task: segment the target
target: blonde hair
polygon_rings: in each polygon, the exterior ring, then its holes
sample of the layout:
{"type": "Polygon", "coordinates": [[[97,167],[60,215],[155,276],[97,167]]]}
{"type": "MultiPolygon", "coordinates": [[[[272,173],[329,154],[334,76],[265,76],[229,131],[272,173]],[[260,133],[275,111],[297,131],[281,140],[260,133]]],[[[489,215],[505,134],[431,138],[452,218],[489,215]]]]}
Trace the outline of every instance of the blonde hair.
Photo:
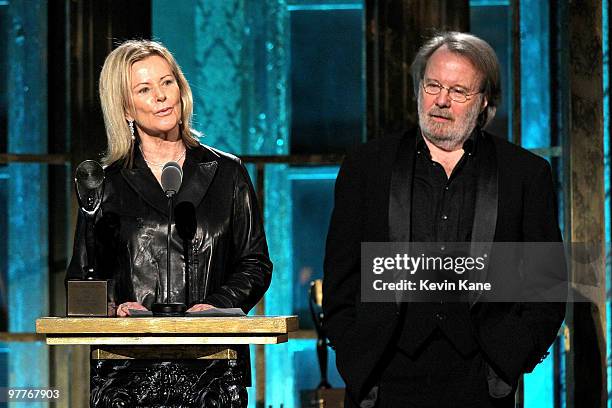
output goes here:
{"type": "Polygon", "coordinates": [[[199,145],[196,132],[191,129],[191,122],[193,111],[193,99],[190,87],[180,68],[171,53],[159,42],[148,40],[130,40],[123,43],[108,55],[105,61],[100,75],[99,88],[100,97],[107,137],[108,146],[102,161],[107,165],[120,160],[125,160],[124,167],[131,167],[132,163],[135,142],[132,138],[126,118],[126,113],[134,111],[131,93],[131,68],[134,63],[155,55],[162,57],[169,65],[176,80],[180,91],[182,109],[180,134],[185,145],[193,147],[199,145]]]}

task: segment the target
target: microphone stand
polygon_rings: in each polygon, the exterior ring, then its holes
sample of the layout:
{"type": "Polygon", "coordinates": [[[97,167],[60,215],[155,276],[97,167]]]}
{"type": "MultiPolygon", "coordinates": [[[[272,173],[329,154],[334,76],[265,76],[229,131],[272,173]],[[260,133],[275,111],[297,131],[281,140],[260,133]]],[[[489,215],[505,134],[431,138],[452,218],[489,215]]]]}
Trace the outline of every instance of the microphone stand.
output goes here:
{"type": "Polygon", "coordinates": [[[170,250],[171,240],[171,231],[173,207],[173,199],[175,192],[171,190],[167,192],[168,200],[168,215],[167,242],[167,270],[166,277],[167,281],[166,284],[167,288],[166,301],[165,303],[154,303],[152,306],[152,311],[154,316],[165,317],[184,316],[186,311],[186,305],[183,303],[170,303],[171,289],[170,290],[171,268],[171,254],[170,250]]]}

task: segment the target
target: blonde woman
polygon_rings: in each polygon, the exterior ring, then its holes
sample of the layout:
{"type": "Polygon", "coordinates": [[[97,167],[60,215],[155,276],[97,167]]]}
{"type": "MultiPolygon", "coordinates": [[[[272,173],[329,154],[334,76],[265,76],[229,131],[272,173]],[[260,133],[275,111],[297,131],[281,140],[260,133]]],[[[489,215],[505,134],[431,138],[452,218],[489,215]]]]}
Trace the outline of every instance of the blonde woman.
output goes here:
{"type": "MultiPolygon", "coordinates": [[[[113,292],[119,317],[128,316],[131,310],[147,310],[154,303],[166,301],[166,273],[167,199],[160,185],[162,168],[169,161],[179,162],[184,174],[182,184],[174,200],[176,224],[171,237],[171,302],[185,303],[191,312],[214,307],[238,307],[247,312],[257,303],[269,286],[272,269],[256,196],[245,168],[237,158],[201,144],[191,126],[193,103],[190,87],[170,52],[157,41],[133,40],[122,44],[108,55],[101,71],[99,89],[108,145],[103,161],[105,165],[104,199],[96,223],[97,271],[115,282],[113,292]]],[[[73,256],[68,271],[68,277],[79,277],[86,262],[83,221],[78,223],[73,256]]]]}

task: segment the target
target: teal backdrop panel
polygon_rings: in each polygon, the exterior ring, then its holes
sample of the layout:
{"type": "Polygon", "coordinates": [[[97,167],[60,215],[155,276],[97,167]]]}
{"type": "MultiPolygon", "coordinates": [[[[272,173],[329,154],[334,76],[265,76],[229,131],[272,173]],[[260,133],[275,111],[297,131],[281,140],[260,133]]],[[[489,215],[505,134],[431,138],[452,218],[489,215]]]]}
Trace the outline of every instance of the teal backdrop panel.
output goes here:
{"type": "MultiPolygon", "coordinates": [[[[47,165],[15,163],[8,165],[7,223],[8,267],[7,276],[8,288],[8,330],[14,333],[35,331],[35,319],[49,314],[48,283],[48,204],[47,165]]],[[[7,43],[8,51],[8,152],[16,154],[43,154],[47,151],[47,2],[13,0],[9,2],[9,13],[10,29],[7,43]]],[[[8,343],[8,387],[46,387],[49,379],[48,347],[41,343],[8,343]]],[[[31,403],[26,406],[43,406],[43,403],[31,403]]]]}
{"type": "MultiPolygon", "coordinates": [[[[521,74],[521,145],[526,148],[546,148],[551,146],[551,106],[549,92],[557,92],[550,89],[550,52],[549,43],[550,39],[549,4],[538,0],[520,0],[520,22],[521,38],[520,42],[521,74]]],[[[524,408],[553,408],[555,403],[554,389],[555,373],[553,361],[554,357],[554,351],[551,347],[549,356],[530,373],[524,375],[524,408]]]]}
{"type": "Polygon", "coordinates": [[[520,44],[521,76],[521,145],[526,148],[536,148],[549,147],[551,143],[550,126],[551,122],[550,99],[549,92],[557,92],[557,89],[550,90],[550,55],[549,2],[537,0],[520,0],[520,25],[521,37],[520,44]]]}

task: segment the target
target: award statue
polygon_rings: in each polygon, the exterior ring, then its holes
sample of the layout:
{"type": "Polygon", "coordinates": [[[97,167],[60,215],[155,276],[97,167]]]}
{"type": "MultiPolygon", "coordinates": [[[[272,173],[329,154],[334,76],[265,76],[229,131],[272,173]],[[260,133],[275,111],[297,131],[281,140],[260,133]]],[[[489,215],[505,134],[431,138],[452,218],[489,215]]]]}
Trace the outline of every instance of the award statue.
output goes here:
{"type": "Polygon", "coordinates": [[[67,298],[66,311],[67,316],[96,317],[107,316],[113,312],[109,306],[109,280],[100,279],[96,268],[95,225],[95,219],[102,202],[104,187],[104,172],[102,167],[98,162],[91,160],[85,160],[77,167],[74,181],[80,210],[85,223],[86,265],[83,269],[80,279],[70,279],[66,281],[67,298]]]}

